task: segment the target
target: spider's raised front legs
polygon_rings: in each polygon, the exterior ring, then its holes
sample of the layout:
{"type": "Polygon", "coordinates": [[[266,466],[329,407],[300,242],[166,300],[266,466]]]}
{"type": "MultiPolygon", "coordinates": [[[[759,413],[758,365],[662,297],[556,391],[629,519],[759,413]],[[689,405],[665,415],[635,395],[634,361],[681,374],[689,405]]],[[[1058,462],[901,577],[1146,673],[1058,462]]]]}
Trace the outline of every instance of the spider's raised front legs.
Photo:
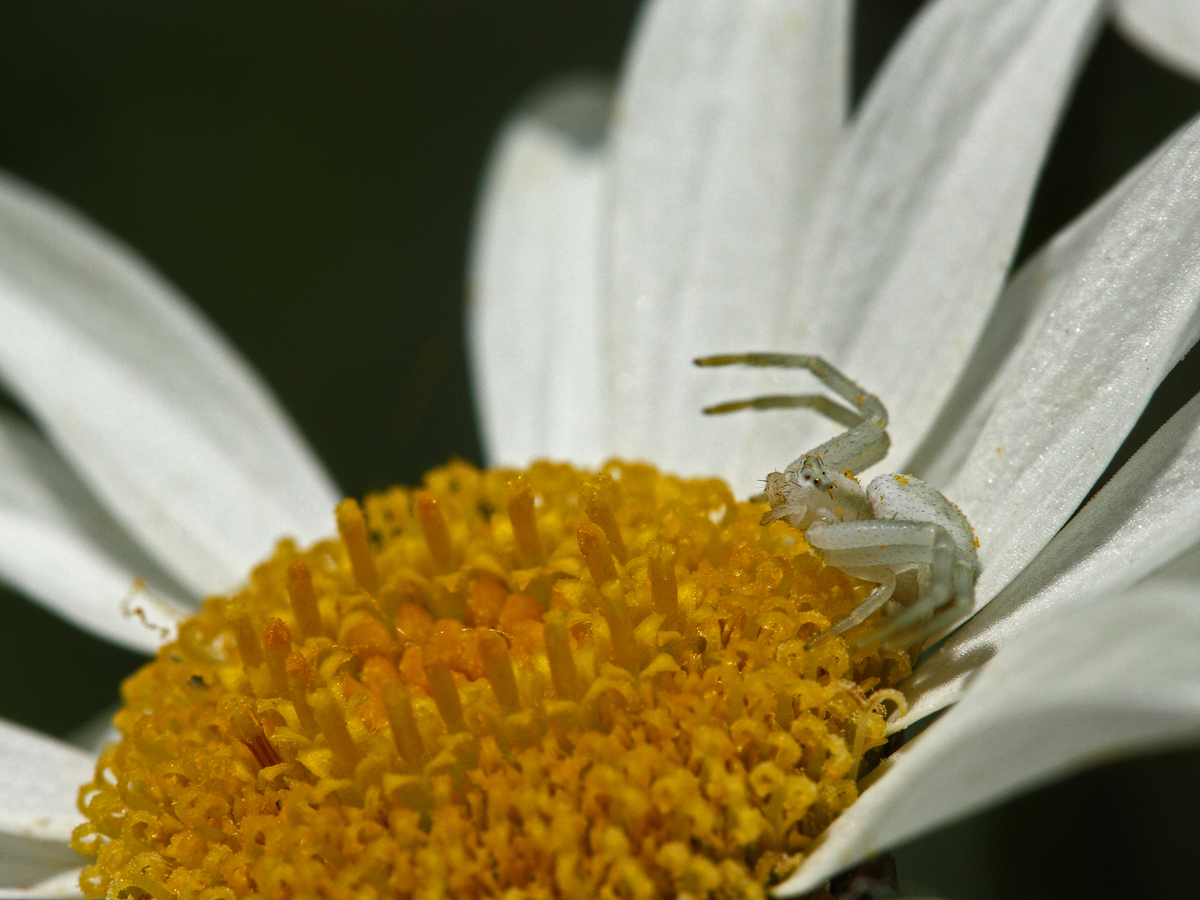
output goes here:
{"type": "Polygon", "coordinates": [[[720,414],[742,409],[809,408],[847,426],[848,430],[794,460],[782,474],[797,470],[809,459],[816,458],[835,471],[856,473],[880,461],[886,456],[890,443],[886,430],[888,419],[886,410],[878,397],[867,392],[819,356],[757,353],[703,357],[694,361],[699,366],[743,365],[766,368],[803,368],[809,370],[836,394],[856,408],[850,411],[822,395],[789,395],[760,397],[710,406],[703,411],[708,414],[720,414]]]}
{"type": "Polygon", "coordinates": [[[979,570],[973,532],[963,513],[936,490],[910,476],[884,475],[873,480],[865,491],[854,474],[883,459],[888,449],[887,414],[881,401],[817,356],[773,354],[744,354],[701,358],[696,364],[707,366],[736,364],[808,369],[855,409],[848,409],[821,395],[773,396],[722,404],[705,410],[711,414],[737,410],[808,407],[848,427],[847,431],[794,460],[785,470],[767,475],[766,498],[772,508],[763,518],[764,524],[782,518],[803,531],[807,541],[826,563],[879,586],[855,609],[809,643],[818,643],[858,625],[896,596],[897,574],[916,572],[916,594],[903,609],[893,614],[859,643],[899,647],[919,643],[962,616],[973,604],[974,583],[979,570]]]}

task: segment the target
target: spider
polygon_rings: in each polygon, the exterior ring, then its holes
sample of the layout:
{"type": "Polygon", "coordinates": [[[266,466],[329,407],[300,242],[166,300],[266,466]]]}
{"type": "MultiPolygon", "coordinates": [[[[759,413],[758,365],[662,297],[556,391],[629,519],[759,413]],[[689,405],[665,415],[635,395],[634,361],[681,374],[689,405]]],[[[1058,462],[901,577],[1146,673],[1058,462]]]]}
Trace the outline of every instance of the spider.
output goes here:
{"type": "Polygon", "coordinates": [[[804,533],[805,540],[825,563],[878,586],[849,614],[809,641],[810,648],[861,623],[894,597],[908,602],[857,643],[859,647],[880,644],[889,650],[921,643],[964,615],[971,608],[979,566],[973,530],[963,513],[937,490],[909,475],[879,475],[864,488],[854,475],[885,458],[889,446],[887,410],[877,396],[867,392],[819,356],[760,353],[708,356],[694,361],[699,366],[737,365],[807,369],[855,409],[851,410],[820,394],[767,396],[715,405],[704,410],[709,415],[739,410],[808,407],[847,427],[846,431],[802,455],[780,472],[773,472],[766,477],[765,498],[772,508],[761,519],[764,525],[782,518],[804,533]],[[898,592],[897,575],[904,579],[898,592]]]}

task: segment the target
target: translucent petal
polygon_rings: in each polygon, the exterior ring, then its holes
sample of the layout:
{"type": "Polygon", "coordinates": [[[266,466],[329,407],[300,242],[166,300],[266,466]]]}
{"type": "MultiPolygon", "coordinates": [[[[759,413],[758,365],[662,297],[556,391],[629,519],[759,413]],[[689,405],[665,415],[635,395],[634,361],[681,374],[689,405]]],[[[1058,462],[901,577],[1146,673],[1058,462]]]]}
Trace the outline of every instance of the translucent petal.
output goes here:
{"type": "Polygon", "coordinates": [[[1042,783],[1096,763],[1129,754],[1176,745],[1200,737],[1200,671],[1195,664],[1195,650],[1200,644],[1200,586],[1157,582],[1053,615],[1006,646],[973,680],[960,702],[904,749],[879,779],[832,825],[818,849],[777,893],[790,896],[812,889],[835,872],[861,859],[1042,783]]]}
{"type": "Polygon", "coordinates": [[[191,612],[189,604],[176,598],[181,594],[155,564],[134,544],[48,444],[26,424],[0,410],[0,578],[74,624],[94,634],[136,650],[152,654],[162,642],[172,637],[176,623],[191,612]]]}
{"type": "Polygon", "coordinates": [[[222,338],[170,285],[118,243],[65,206],[6,176],[0,186],[0,376],[118,521],[186,586],[200,594],[229,588],[286,533],[308,541],[328,533],[336,491],[266,387],[222,338]]]}
{"type": "Polygon", "coordinates": [[[1175,580],[1193,584],[1200,583],[1200,543],[1192,546],[1186,551],[1165,565],[1157,569],[1147,580],[1175,580]]]}
{"type": "Polygon", "coordinates": [[[68,841],[74,827],[84,820],[75,805],[80,786],[92,779],[96,757],[79,749],[7,721],[0,719],[0,834],[15,835],[45,841],[68,841]]]}
{"type": "Polygon", "coordinates": [[[977,587],[977,607],[988,601],[1036,556],[1077,507],[1131,428],[1158,383],[1192,345],[1200,331],[1200,127],[1193,125],[1162,153],[1149,173],[1132,186],[1117,212],[1100,229],[1037,330],[1015,355],[995,404],[961,471],[945,488],[976,528],[983,570],[977,587]]]}
{"type": "Polygon", "coordinates": [[[758,452],[754,465],[735,464],[731,450],[744,427],[739,421],[704,420],[698,411],[705,401],[730,396],[745,382],[735,374],[718,377],[692,369],[691,358],[706,352],[758,348],[769,342],[774,321],[788,291],[787,270],[813,196],[839,136],[846,108],[849,16],[846,2],[778,0],[665,0],[650,7],[640,23],[622,83],[613,137],[614,159],[606,298],[605,387],[615,403],[606,446],[628,457],[647,457],[672,470],[726,474],[740,491],[752,490],[770,453],[758,452]]]}
{"type": "MultiPolygon", "coordinates": [[[[835,160],[799,262],[792,293],[767,349],[818,352],[832,359],[865,388],[879,393],[891,413],[892,467],[907,459],[935,418],[968,361],[1003,284],[1039,172],[1071,86],[1097,33],[1102,4],[1072,0],[978,3],[973,0],[945,0],[929,5],[909,28],[882,69],[835,160]]],[[[833,432],[822,424],[772,463],[778,467],[833,432]]],[[[769,447],[779,419],[758,422],[744,440],[769,447]]]]}
{"type": "Polygon", "coordinates": [[[79,896],[78,871],[84,859],[68,847],[72,829],[84,819],[74,805],[80,786],[91,780],[96,761],[94,755],[0,719],[0,899],[11,897],[50,898],[79,896]]]}
{"type": "Polygon", "coordinates": [[[904,687],[910,701],[909,715],[897,725],[904,727],[958,699],[974,671],[1022,633],[1039,628],[1039,621],[1053,609],[1088,603],[1095,596],[1124,590],[1200,542],[1200,395],[1173,416],[1078,514],[1060,531],[1025,570],[976,615],[949,636],[939,649],[923,662],[904,687]]]}
{"type": "Polygon", "coordinates": [[[113,718],[120,707],[113,705],[94,716],[67,735],[67,742],[97,756],[107,745],[120,741],[120,734],[113,723],[113,718]]]}
{"type": "Polygon", "coordinates": [[[1114,22],[1121,34],[1153,58],[1189,77],[1200,78],[1200,7],[1192,0],[1116,0],[1114,22]]]}
{"type": "Polygon", "coordinates": [[[73,852],[66,843],[43,841],[0,834],[0,900],[53,900],[82,897],[78,879],[85,858],[73,852]]]}
{"type": "Polygon", "coordinates": [[[903,470],[908,471],[935,485],[946,486],[960,469],[982,431],[1022,348],[1035,339],[1047,313],[1070,279],[1075,278],[1083,256],[1124,201],[1129,190],[1148,173],[1162,151],[1178,137],[1178,132],[1145,158],[1088,209],[1039,249],[1008,282],[961,377],[938,417],[903,470]]]}
{"type": "Polygon", "coordinates": [[[501,135],[492,156],[481,197],[471,255],[468,333],[484,441],[489,462],[518,465],[546,456],[587,464],[601,463],[600,324],[599,241],[607,159],[602,142],[612,95],[603,83],[574,80],[549,89],[518,114],[501,135]]]}

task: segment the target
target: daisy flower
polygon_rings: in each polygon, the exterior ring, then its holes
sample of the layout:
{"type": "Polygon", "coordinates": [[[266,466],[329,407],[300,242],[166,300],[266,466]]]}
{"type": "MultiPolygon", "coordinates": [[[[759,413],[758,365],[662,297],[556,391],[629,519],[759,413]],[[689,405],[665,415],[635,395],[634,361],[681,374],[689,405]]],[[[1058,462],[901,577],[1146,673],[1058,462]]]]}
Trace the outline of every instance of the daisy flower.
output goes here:
{"type": "MultiPolygon", "coordinates": [[[[848,6],[839,3],[655,4],[644,13],[615,102],[592,84],[557,89],[530,106],[504,135],[485,188],[473,261],[471,337],[489,452],[496,463],[521,465],[545,455],[596,466],[613,453],[691,475],[724,475],[738,495],[828,433],[814,420],[700,420],[695,411],[712,399],[776,389],[768,380],[704,377],[687,367],[692,356],[734,349],[818,349],[882,396],[892,414],[893,457],[961,504],[981,539],[977,614],[916,668],[893,729],[954,706],[851,790],[866,790],[805,853],[781,893],[809,891],[862,858],[992,801],[1100,758],[1195,738],[1200,689],[1186,661],[1200,634],[1195,573],[1200,407],[1189,403],[1072,519],[1161,379],[1195,341],[1200,303],[1200,131],[1184,130],[1009,278],[1007,273],[1030,196],[1063,104],[1107,10],[1098,2],[1015,3],[995,8],[943,0],[924,12],[901,41],[853,121],[845,124],[848,6]]],[[[100,636],[151,652],[178,632],[182,649],[209,625],[178,626],[194,597],[236,585],[282,534],[305,545],[325,535],[337,492],[259,380],[170,287],[106,235],[30,187],[5,179],[0,190],[0,377],[42,429],[0,418],[0,573],[35,599],[100,636]]],[[[65,842],[76,822],[76,786],[93,781],[91,756],[7,723],[0,727],[0,880],[9,896],[74,896],[79,876],[65,842]]],[[[545,573],[549,524],[530,517],[564,476],[536,467],[515,490],[459,469],[432,476],[426,493],[366,504],[371,528],[411,513],[424,541],[414,553],[448,579],[473,537],[462,520],[441,514],[470,481],[474,508],[507,501],[508,545],[524,572],[545,573]]],[[[255,590],[287,596],[296,640],[327,640],[328,607],[307,605],[323,560],[337,558],[344,592],[384,596],[389,563],[411,572],[398,596],[450,602],[404,553],[373,559],[357,505],[339,506],[340,542],[301,558],[290,544],[255,574],[255,590]]],[[[353,784],[374,756],[369,736],[338,724],[347,698],[320,687],[268,736],[251,708],[220,712],[263,772],[294,764],[275,748],[289,729],[326,736],[294,752],[345,804],[366,803],[353,784]]],[[[633,557],[602,483],[568,489],[589,511],[573,566],[594,580],[617,667],[670,676],[672,661],[621,659],[623,617],[609,592],[633,557]]],[[[236,632],[246,683],[279,699],[307,677],[282,618],[263,633],[236,632]]],[[[514,645],[480,644],[480,670],[507,719],[492,730],[520,744],[526,680],[507,688],[528,619],[504,599],[514,645]]],[[[416,766],[426,753],[407,692],[387,688],[387,667],[363,664],[362,685],[381,679],[379,712],[404,762],[416,766]]],[[[1183,66],[1196,57],[1186,31],[1150,3],[1120,6],[1130,31],[1183,66]]],[[[655,615],[670,623],[676,571],[654,545],[643,548],[655,615]]],[[[426,688],[453,737],[470,729],[440,680],[453,666],[426,659],[426,688]]],[[[161,859],[147,859],[128,888],[161,893],[161,859]]],[[[699,512],[736,519],[732,497],[711,485],[699,512]]],[[[574,696],[572,665],[549,665],[558,701],[574,696]]],[[[199,692],[228,674],[221,661],[181,682],[199,692]]],[[[563,648],[568,621],[546,617],[544,649],[563,648]]],[[[400,776],[390,784],[419,811],[429,799],[400,776]]],[[[489,589],[464,588],[470,611],[485,620],[489,589]]],[[[501,575],[536,600],[544,584],[506,569],[501,575]]],[[[246,593],[215,602],[235,630],[246,593]]],[[[351,604],[366,646],[375,613],[351,604]]],[[[632,492],[642,468],[612,469],[632,492]]],[[[374,733],[365,703],[352,725],[374,733]]]]}

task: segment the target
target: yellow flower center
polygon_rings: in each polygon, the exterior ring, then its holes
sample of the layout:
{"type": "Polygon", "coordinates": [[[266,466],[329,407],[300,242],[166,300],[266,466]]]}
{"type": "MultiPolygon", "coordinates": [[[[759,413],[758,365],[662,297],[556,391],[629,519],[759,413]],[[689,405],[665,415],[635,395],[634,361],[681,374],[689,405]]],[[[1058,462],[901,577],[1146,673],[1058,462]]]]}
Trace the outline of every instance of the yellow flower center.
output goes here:
{"type": "Polygon", "coordinates": [[[156,659],[126,682],[116,724],[124,738],[105,751],[79,802],[89,821],[75,831],[75,849],[97,858],[80,879],[86,896],[178,898],[575,898],[758,897],[800,863],[815,837],[857,796],[856,783],[885,739],[885,717],[902,699],[892,686],[911,671],[906,652],[848,650],[859,630],[806,648],[810,638],[853,609],[869,589],[813,558],[798,532],[781,523],[760,527],[761,504],[738,503],[720,480],[683,481],[642,465],[611,464],[598,474],[539,463],[526,472],[484,471],[459,463],[431,472],[422,491],[398,488],[337,509],[340,537],[302,551],[286,540],[237,595],[211,598],[156,659]]]}

